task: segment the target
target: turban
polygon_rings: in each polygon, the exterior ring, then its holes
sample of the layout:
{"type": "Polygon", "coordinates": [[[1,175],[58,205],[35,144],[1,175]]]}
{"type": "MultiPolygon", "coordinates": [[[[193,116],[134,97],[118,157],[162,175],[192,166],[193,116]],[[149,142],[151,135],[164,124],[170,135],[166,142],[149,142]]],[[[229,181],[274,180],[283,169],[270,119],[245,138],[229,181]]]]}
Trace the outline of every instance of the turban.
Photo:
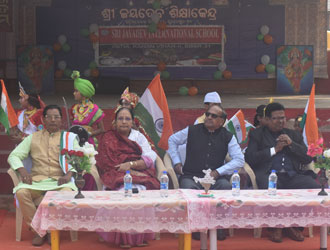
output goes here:
{"type": "Polygon", "coordinates": [[[74,86],[84,97],[91,98],[95,93],[95,89],[91,82],[89,80],[80,78],[80,74],[79,71],[73,71],[71,77],[74,81],[74,86]]]}
{"type": "Polygon", "coordinates": [[[132,106],[133,110],[139,101],[139,97],[135,93],[129,92],[129,87],[127,87],[122,94],[120,99],[123,99],[130,103],[130,105],[132,106]]]}

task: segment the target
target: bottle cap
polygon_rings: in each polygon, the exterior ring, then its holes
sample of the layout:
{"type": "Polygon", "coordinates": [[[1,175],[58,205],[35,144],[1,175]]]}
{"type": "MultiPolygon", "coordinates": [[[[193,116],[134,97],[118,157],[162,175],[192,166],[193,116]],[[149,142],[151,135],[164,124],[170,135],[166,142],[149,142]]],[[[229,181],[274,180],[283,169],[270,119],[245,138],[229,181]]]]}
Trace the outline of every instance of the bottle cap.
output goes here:
{"type": "Polygon", "coordinates": [[[238,170],[234,170],[234,173],[238,173],[238,170]]]}
{"type": "Polygon", "coordinates": [[[276,173],[276,170],[272,170],[272,173],[276,173]]]}
{"type": "Polygon", "coordinates": [[[129,174],[131,172],[128,170],[126,170],[126,174],[129,174]]]}
{"type": "Polygon", "coordinates": [[[163,171],[163,174],[167,174],[167,171],[163,171]]]}

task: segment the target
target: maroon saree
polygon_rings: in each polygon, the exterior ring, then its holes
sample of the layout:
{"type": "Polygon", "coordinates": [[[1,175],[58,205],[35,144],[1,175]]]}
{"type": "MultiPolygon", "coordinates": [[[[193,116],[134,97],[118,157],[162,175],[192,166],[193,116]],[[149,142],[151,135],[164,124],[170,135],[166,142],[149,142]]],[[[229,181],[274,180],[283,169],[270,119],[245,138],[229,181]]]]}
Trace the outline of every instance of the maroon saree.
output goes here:
{"type": "MultiPolygon", "coordinates": [[[[140,146],[135,142],[131,140],[126,137],[122,136],[117,132],[113,130],[108,130],[102,137],[99,143],[98,150],[98,155],[96,155],[97,166],[99,170],[102,181],[105,186],[111,190],[115,190],[119,188],[123,185],[123,178],[125,173],[117,170],[115,166],[122,163],[131,161],[140,160],[142,155],[142,150],[140,146]]],[[[159,182],[156,178],[156,173],[154,168],[146,168],[148,169],[136,171],[138,170],[131,171],[131,176],[132,174],[134,184],[140,184],[146,186],[147,189],[159,189],[159,182]]]]}

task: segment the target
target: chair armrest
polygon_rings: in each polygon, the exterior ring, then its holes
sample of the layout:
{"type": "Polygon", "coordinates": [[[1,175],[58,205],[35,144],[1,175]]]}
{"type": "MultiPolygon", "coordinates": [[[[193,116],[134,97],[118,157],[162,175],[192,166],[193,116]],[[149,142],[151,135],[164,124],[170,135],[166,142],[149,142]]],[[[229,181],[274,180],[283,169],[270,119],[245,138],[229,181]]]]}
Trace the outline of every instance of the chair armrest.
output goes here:
{"type": "Polygon", "coordinates": [[[11,178],[13,182],[15,188],[19,183],[20,181],[20,178],[16,172],[11,168],[10,167],[7,171],[7,172],[11,178]]]}
{"type": "Polygon", "coordinates": [[[92,175],[96,183],[97,189],[98,191],[102,191],[103,189],[103,184],[98,172],[97,168],[94,164],[93,166],[92,164],[90,174],[92,175]]]}
{"type": "Polygon", "coordinates": [[[173,168],[172,163],[170,156],[166,153],[164,156],[164,162],[167,173],[168,171],[169,176],[171,179],[173,186],[174,189],[178,189],[179,188],[179,184],[177,176],[173,168]]]}
{"type": "Polygon", "coordinates": [[[257,183],[256,182],[256,178],[254,172],[251,167],[250,167],[248,163],[245,162],[244,167],[243,167],[245,171],[248,175],[251,181],[253,188],[254,189],[258,189],[257,183]]]}
{"type": "Polygon", "coordinates": [[[161,177],[163,173],[163,171],[166,171],[166,169],[163,162],[159,156],[157,155],[156,161],[155,164],[157,178],[160,182],[161,177]]]}

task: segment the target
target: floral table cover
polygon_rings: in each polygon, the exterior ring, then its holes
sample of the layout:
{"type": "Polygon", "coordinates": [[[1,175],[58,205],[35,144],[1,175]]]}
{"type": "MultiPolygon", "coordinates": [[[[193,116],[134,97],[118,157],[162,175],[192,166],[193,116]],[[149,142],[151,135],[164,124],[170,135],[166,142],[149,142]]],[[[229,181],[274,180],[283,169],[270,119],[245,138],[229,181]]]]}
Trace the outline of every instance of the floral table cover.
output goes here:
{"type": "Polygon", "coordinates": [[[169,190],[169,197],[161,198],[159,190],[146,190],[127,198],[122,191],[87,191],[83,192],[85,199],[74,199],[76,192],[63,192],[51,191],[47,193],[39,206],[32,222],[32,227],[42,236],[49,230],[98,231],[145,232],[159,232],[163,231],[181,233],[219,228],[244,228],[306,226],[325,226],[330,225],[330,196],[317,196],[319,190],[278,190],[276,196],[269,196],[266,190],[241,190],[240,196],[233,197],[230,190],[210,190],[214,198],[201,198],[197,195],[203,192],[199,190],[180,189],[176,190],[169,190]]]}
{"type": "Polygon", "coordinates": [[[272,196],[268,195],[267,190],[241,190],[240,196],[234,198],[230,191],[211,190],[210,193],[215,196],[212,198],[199,198],[197,195],[202,191],[194,190],[181,190],[188,203],[189,219],[190,231],[201,231],[206,229],[223,228],[254,228],[263,227],[318,226],[323,226],[330,225],[330,196],[319,196],[317,195],[320,190],[277,190],[277,196],[272,196]]]}

